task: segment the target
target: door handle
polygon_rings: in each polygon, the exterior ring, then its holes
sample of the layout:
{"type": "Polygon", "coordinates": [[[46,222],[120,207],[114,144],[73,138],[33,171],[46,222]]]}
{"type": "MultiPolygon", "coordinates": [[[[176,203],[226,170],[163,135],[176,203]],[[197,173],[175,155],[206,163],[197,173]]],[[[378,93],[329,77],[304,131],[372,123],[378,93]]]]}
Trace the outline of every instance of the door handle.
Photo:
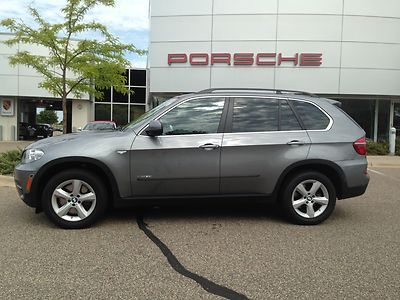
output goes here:
{"type": "Polygon", "coordinates": [[[206,143],[207,144],[200,145],[199,148],[207,151],[219,148],[220,146],[218,144],[206,143]]]}
{"type": "Polygon", "coordinates": [[[288,141],[287,145],[303,145],[307,143],[305,141],[293,140],[289,142],[288,141]]]}

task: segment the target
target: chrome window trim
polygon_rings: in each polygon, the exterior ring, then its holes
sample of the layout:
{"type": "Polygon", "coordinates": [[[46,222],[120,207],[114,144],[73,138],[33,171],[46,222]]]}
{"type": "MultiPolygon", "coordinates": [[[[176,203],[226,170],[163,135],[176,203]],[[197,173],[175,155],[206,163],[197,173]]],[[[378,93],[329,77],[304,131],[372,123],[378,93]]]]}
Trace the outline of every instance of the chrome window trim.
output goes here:
{"type": "MultiPolygon", "coordinates": [[[[313,102],[308,100],[290,97],[285,97],[273,95],[228,95],[203,95],[205,96],[194,95],[184,100],[177,103],[177,104],[161,114],[152,120],[158,120],[170,111],[180,105],[188,101],[207,98],[226,98],[224,99],[233,98],[253,98],[274,99],[281,100],[296,101],[305,102],[315,106],[329,119],[329,123],[325,129],[317,129],[309,130],[305,129],[301,130],[271,131],[245,132],[233,132],[227,133],[223,132],[223,134],[243,134],[252,133],[250,134],[259,133],[277,133],[300,132],[325,132],[330,130],[334,122],[331,116],[321,107],[317,104],[313,102]]],[[[139,130],[137,135],[141,135],[146,128],[147,128],[149,124],[146,124],[139,130]]],[[[169,137],[178,136],[196,136],[199,134],[190,134],[186,135],[169,135],[169,137]]],[[[216,132],[211,134],[217,134],[216,132]]]]}

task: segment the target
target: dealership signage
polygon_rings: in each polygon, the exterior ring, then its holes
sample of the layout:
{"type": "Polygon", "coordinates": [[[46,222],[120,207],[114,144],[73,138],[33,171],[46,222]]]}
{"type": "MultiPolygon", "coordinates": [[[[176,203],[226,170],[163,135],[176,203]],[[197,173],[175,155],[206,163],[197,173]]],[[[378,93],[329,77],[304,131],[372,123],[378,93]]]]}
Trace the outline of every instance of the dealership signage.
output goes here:
{"type": "Polygon", "coordinates": [[[14,116],[14,100],[12,99],[1,99],[1,107],[0,105],[1,111],[1,115],[4,116],[14,116]]]}
{"type": "Polygon", "coordinates": [[[180,53],[168,54],[168,65],[183,64],[189,63],[192,66],[204,66],[223,65],[262,66],[279,66],[283,65],[288,66],[320,66],[322,63],[322,53],[296,53],[293,55],[285,55],[281,53],[272,53],[265,52],[261,53],[204,53],[180,53]]]}

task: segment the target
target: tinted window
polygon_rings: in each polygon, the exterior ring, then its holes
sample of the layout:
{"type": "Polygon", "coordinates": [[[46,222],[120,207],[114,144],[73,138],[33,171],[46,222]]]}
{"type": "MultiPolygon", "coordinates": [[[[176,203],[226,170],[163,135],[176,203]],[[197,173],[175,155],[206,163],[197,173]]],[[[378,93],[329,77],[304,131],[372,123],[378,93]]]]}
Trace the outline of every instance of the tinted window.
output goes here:
{"type": "Polygon", "coordinates": [[[163,125],[164,130],[163,135],[201,134],[217,133],[224,105],[225,101],[224,98],[210,98],[206,99],[201,99],[191,100],[179,105],[163,116],[160,120],[163,125]]]}
{"type": "Polygon", "coordinates": [[[298,101],[292,101],[293,104],[304,125],[307,130],[315,130],[326,129],[330,121],[328,117],[318,108],[314,105],[306,102],[298,101]]]}
{"type": "Polygon", "coordinates": [[[285,131],[297,130],[301,130],[302,129],[294,113],[288,103],[284,100],[281,101],[280,112],[280,130],[285,131]]]}
{"type": "Polygon", "coordinates": [[[130,88],[135,92],[129,97],[131,97],[130,102],[133,103],[146,103],[146,89],[144,88],[130,88]]]}
{"type": "Polygon", "coordinates": [[[146,86],[146,70],[130,70],[130,76],[131,74],[130,81],[130,85],[133,86],[146,86]]]}
{"type": "Polygon", "coordinates": [[[251,98],[235,98],[234,100],[232,132],[250,132],[273,131],[278,131],[278,121],[279,101],[275,99],[251,98]]]}

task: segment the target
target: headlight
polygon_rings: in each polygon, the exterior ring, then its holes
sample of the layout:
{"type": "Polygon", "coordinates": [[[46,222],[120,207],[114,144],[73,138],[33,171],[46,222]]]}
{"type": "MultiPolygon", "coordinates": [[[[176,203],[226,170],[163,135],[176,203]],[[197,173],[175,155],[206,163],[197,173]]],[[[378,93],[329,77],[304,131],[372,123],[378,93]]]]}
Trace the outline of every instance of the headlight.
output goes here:
{"type": "Polygon", "coordinates": [[[45,153],[41,150],[37,149],[27,149],[23,154],[21,161],[21,163],[29,163],[40,159],[44,154],[45,153]]]}

